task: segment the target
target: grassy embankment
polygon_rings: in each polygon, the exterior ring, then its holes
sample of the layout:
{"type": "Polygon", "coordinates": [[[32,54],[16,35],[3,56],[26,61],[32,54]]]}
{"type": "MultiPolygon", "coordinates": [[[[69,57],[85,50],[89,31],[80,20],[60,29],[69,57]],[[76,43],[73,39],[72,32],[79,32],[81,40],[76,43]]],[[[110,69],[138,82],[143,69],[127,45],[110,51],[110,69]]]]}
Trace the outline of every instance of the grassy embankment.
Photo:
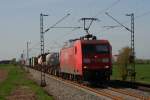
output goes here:
{"type": "MultiPolygon", "coordinates": [[[[150,84],[150,64],[136,64],[135,68],[136,72],[136,81],[139,82],[150,84]]],[[[113,65],[113,72],[112,79],[121,79],[119,75],[118,65],[117,67],[117,65],[113,65]]]]}
{"type": "Polygon", "coordinates": [[[7,97],[8,97],[13,90],[19,86],[26,86],[28,87],[35,93],[37,100],[53,100],[52,96],[50,96],[39,86],[34,82],[28,78],[27,77],[27,73],[19,67],[18,66],[8,65],[0,65],[0,69],[3,69],[8,71],[8,73],[7,77],[4,81],[0,83],[0,100],[5,100],[6,98],[7,97]]]}

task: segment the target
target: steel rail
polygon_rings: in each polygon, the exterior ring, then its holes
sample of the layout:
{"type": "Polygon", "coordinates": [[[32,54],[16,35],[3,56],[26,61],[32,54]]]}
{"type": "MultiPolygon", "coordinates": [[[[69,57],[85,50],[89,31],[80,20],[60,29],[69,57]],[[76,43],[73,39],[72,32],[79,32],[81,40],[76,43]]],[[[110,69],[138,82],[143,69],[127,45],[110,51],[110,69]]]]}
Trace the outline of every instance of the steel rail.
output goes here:
{"type": "Polygon", "coordinates": [[[137,98],[141,100],[150,100],[150,97],[146,97],[139,94],[137,94],[133,92],[125,90],[113,88],[108,88],[109,90],[119,93],[127,95],[133,97],[137,98]]]}
{"type": "Polygon", "coordinates": [[[84,89],[94,93],[98,95],[99,96],[103,96],[109,98],[113,100],[123,100],[123,98],[119,96],[112,95],[112,94],[102,90],[98,90],[91,88],[87,86],[82,85],[84,84],[80,84],[76,82],[75,82],[60,78],[61,77],[58,77],[51,75],[48,74],[49,77],[62,82],[69,85],[74,85],[76,89],[77,88],[80,89],[84,89]]]}
{"type": "MultiPolygon", "coordinates": [[[[68,85],[71,85],[78,89],[83,90],[87,90],[94,93],[98,96],[103,96],[107,98],[109,98],[113,100],[123,100],[123,97],[119,96],[116,96],[111,93],[108,92],[104,90],[99,90],[92,88],[89,87],[82,84],[77,83],[77,82],[64,79],[60,78],[62,77],[56,77],[58,76],[51,75],[48,73],[46,73],[46,77],[47,76],[53,79],[64,83],[68,85]]],[[[134,93],[126,90],[122,90],[114,88],[108,88],[106,89],[120,94],[129,96],[142,100],[150,100],[150,97],[147,97],[137,94],[134,93]]],[[[34,68],[33,70],[35,70],[34,68]]]]}

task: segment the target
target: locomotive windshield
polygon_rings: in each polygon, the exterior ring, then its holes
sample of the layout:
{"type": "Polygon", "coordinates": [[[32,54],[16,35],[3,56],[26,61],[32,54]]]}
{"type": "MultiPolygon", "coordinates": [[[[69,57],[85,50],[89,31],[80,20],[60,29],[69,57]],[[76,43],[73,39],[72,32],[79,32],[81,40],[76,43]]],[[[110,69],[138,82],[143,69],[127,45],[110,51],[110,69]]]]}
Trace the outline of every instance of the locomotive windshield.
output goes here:
{"type": "Polygon", "coordinates": [[[85,44],[87,45],[83,45],[82,48],[83,54],[94,54],[92,53],[101,54],[108,54],[109,52],[109,46],[107,45],[102,44],[104,45],[100,44],[102,45],[99,44],[94,45],[92,44],[85,44]]]}

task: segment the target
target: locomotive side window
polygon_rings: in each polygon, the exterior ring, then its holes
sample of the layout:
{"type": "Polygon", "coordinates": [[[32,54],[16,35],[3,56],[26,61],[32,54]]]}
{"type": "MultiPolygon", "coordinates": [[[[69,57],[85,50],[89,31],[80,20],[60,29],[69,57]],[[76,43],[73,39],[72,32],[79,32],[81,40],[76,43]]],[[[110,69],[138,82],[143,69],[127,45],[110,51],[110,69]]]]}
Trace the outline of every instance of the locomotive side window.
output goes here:
{"type": "Polygon", "coordinates": [[[77,54],[77,47],[75,47],[75,54],[77,54]]]}

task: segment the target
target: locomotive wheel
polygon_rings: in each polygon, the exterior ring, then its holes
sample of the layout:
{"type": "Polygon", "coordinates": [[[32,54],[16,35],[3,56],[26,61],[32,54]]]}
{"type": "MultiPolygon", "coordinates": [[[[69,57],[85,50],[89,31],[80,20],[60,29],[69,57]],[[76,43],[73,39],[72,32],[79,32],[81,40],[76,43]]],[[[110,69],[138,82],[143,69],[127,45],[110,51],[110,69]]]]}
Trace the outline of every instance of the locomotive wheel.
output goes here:
{"type": "Polygon", "coordinates": [[[108,75],[106,79],[108,81],[110,81],[110,76],[108,75]]]}
{"type": "Polygon", "coordinates": [[[83,79],[82,76],[77,76],[77,82],[79,83],[83,83],[83,79]]]}

